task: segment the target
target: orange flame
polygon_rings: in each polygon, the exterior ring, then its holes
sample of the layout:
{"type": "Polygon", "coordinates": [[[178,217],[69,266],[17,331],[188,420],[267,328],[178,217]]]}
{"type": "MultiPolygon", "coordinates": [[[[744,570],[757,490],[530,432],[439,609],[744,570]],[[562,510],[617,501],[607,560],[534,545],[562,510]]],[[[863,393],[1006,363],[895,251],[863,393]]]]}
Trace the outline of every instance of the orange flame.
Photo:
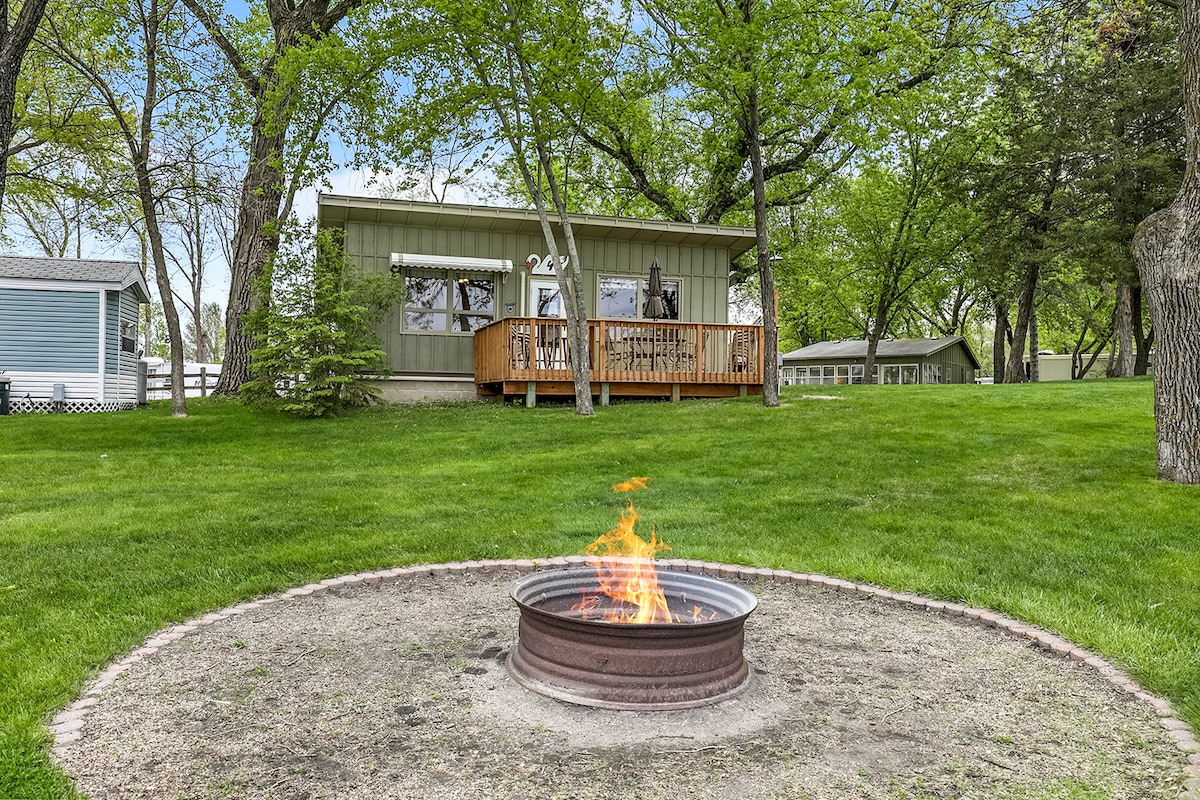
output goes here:
{"type": "Polygon", "coordinates": [[[615,493],[627,493],[646,488],[652,479],[645,477],[633,477],[630,480],[613,485],[613,489],[615,493]]]}
{"type": "MultiPolygon", "coordinates": [[[[582,613],[586,619],[598,612],[603,621],[622,623],[657,623],[673,621],[663,590],[659,586],[654,560],[657,553],[671,549],[658,539],[652,526],[649,540],[642,540],[633,529],[639,517],[630,498],[628,507],[622,511],[616,528],[599,537],[583,551],[590,556],[596,557],[588,562],[595,568],[601,593],[609,598],[612,606],[599,611],[599,595],[585,595],[573,609],[582,613]]],[[[613,485],[614,492],[621,493],[646,488],[650,478],[633,478],[629,481],[613,485]]]]}

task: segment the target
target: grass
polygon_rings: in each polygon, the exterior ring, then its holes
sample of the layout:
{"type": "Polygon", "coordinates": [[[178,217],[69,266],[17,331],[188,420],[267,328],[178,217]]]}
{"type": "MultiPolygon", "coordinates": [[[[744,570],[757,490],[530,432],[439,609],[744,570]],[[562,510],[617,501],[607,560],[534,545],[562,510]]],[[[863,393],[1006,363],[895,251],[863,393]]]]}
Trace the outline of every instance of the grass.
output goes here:
{"type": "Polygon", "coordinates": [[[820,387],[839,401],[806,400],[802,386],[784,392],[782,409],[766,410],[755,400],[613,406],[586,420],[561,407],[528,409],[492,404],[387,408],[340,419],[304,421],[252,411],[235,404],[192,401],[190,418],[174,421],[165,405],[123,414],[0,418],[0,797],[69,797],[69,782],[48,759],[45,722],[106,663],[161,627],[233,602],[338,574],[405,563],[572,554],[614,524],[620,502],[609,485],[635,475],[655,479],[637,498],[639,510],[673,548],[672,555],[818,572],[992,608],[1054,630],[1118,663],[1151,690],[1168,696],[1194,726],[1200,722],[1200,489],[1156,481],[1151,383],[1135,380],[1019,386],[820,387]]]}

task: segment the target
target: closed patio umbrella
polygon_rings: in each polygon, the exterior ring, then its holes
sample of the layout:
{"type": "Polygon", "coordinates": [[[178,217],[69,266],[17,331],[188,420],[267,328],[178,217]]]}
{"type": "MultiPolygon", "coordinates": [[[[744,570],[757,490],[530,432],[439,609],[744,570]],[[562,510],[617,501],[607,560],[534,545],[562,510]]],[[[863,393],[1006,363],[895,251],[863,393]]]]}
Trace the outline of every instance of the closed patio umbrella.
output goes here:
{"type": "Polygon", "coordinates": [[[652,319],[658,319],[666,317],[666,310],[663,301],[663,288],[658,260],[656,256],[652,262],[650,269],[649,282],[645,305],[643,311],[643,316],[652,319]]]}

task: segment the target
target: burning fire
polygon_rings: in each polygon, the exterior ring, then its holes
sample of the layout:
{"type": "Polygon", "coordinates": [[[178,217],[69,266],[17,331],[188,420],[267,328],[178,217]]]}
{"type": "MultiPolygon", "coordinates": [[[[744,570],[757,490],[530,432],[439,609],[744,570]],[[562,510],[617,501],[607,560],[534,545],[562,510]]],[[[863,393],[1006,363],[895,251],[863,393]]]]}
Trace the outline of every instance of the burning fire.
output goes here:
{"type": "MultiPolygon", "coordinates": [[[[657,536],[652,525],[649,540],[643,540],[633,529],[640,518],[630,498],[626,509],[621,512],[616,528],[601,536],[584,549],[585,554],[594,557],[587,562],[596,570],[599,592],[584,593],[580,601],[571,608],[580,613],[583,619],[596,619],[611,623],[636,623],[640,624],[703,621],[715,618],[717,612],[708,612],[700,606],[694,606],[690,616],[673,614],[659,585],[654,560],[658,553],[671,550],[657,536]]],[[[630,493],[647,487],[651,479],[635,477],[613,486],[615,493],[630,493]]]]}

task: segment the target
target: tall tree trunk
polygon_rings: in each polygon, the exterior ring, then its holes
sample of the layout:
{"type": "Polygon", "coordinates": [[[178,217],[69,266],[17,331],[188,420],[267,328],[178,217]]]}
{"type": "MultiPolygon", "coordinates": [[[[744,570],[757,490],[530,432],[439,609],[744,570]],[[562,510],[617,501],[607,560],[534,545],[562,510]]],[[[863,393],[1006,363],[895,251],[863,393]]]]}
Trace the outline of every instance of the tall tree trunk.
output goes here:
{"type": "Polygon", "coordinates": [[[251,138],[247,173],[243,181],[237,221],[233,240],[230,287],[226,311],[226,345],[221,374],[212,394],[237,396],[239,387],[250,380],[250,354],[257,345],[255,339],[243,330],[242,320],[257,304],[253,285],[262,275],[268,261],[279,248],[279,216],[283,193],[284,178],[280,167],[286,136],[286,124],[275,121],[269,134],[265,129],[266,124],[260,117],[255,123],[251,138]]]}
{"type": "Polygon", "coordinates": [[[1040,378],[1039,359],[1039,332],[1036,301],[1030,306],[1029,338],[1029,358],[1028,377],[1030,382],[1039,382],[1040,378]]]}
{"type": "Polygon", "coordinates": [[[9,1],[5,0],[0,11],[0,206],[2,206],[6,184],[8,151],[12,141],[12,123],[16,93],[16,85],[25,53],[36,31],[47,4],[47,0],[24,0],[15,21],[9,24],[9,1]]]}
{"type": "Polygon", "coordinates": [[[181,320],[175,304],[164,253],[163,238],[157,221],[157,207],[150,182],[148,166],[144,158],[134,166],[137,173],[138,195],[143,212],[150,252],[154,264],[156,284],[160,297],[167,299],[162,304],[167,327],[171,362],[171,402],[172,416],[178,418],[187,417],[186,390],[184,363],[186,359],[183,345],[181,320]]]}
{"type": "Polygon", "coordinates": [[[1007,338],[1010,333],[1010,326],[1008,316],[1008,302],[997,300],[995,304],[995,321],[992,350],[993,360],[993,381],[997,383],[1004,383],[1004,369],[1006,362],[1005,354],[1007,338]]]}
{"type": "Polygon", "coordinates": [[[1036,260],[1031,260],[1026,269],[1024,277],[1022,291],[1019,298],[1016,324],[1012,331],[1013,335],[1005,370],[1004,383],[1019,383],[1027,380],[1023,362],[1023,358],[1040,270],[1040,267],[1036,260]]]}
{"type": "MultiPolygon", "coordinates": [[[[553,259],[560,289],[564,302],[569,346],[569,358],[572,370],[577,415],[594,416],[590,379],[590,337],[585,294],[581,275],[582,267],[564,194],[554,170],[554,161],[547,145],[547,137],[537,111],[532,105],[536,96],[528,61],[524,54],[524,40],[519,18],[510,8],[510,22],[516,40],[519,66],[526,95],[531,105],[528,114],[539,162],[544,173],[568,249],[569,265],[566,269],[557,253],[557,245],[548,222],[540,185],[536,185],[535,197],[547,242],[553,259]]],[[[526,164],[522,160],[522,169],[527,181],[531,178],[526,164]]]]}
{"type": "MultiPolygon", "coordinates": [[[[154,193],[151,177],[150,157],[154,133],[154,114],[157,108],[159,40],[160,25],[170,9],[160,11],[158,0],[149,0],[149,12],[141,18],[145,38],[146,60],[144,81],[145,93],[137,139],[130,128],[123,128],[129,149],[150,252],[155,268],[156,283],[163,306],[168,335],[171,360],[171,405],[173,418],[187,417],[186,388],[184,373],[185,355],[183,345],[182,328],[167,267],[162,234],[158,222],[158,199],[154,193]]],[[[123,112],[113,92],[105,90],[105,95],[109,100],[113,114],[118,116],[123,112]]]]}
{"type": "Polygon", "coordinates": [[[284,55],[304,41],[314,42],[328,36],[341,20],[360,6],[364,0],[308,0],[299,4],[288,0],[264,0],[265,14],[272,27],[274,48],[263,60],[253,46],[246,46],[249,58],[239,48],[241,43],[226,33],[221,20],[212,16],[203,0],[182,0],[227,60],[251,100],[254,112],[248,154],[247,172],[242,185],[240,205],[232,245],[230,294],[226,309],[226,349],[222,372],[213,394],[236,395],[241,385],[250,379],[250,354],[257,343],[242,330],[242,317],[255,306],[254,283],[262,276],[268,261],[278,249],[281,222],[286,218],[287,209],[282,203],[285,194],[290,197],[296,183],[284,179],[283,161],[297,95],[297,76],[279,68],[284,55]]]}
{"type": "Polygon", "coordinates": [[[881,290],[874,315],[868,323],[867,338],[867,349],[864,364],[864,380],[868,380],[875,366],[878,345],[885,329],[887,318],[887,302],[881,290]]]}
{"type": "Polygon", "coordinates": [[[1142,302],[1143,292],[1140,284],[1133,287],[1132,300],[1132,327],[1136,350],[1133,374],[1137,376],[1146,376],[1149,367],[1150,353],[1153,345],[1154,337],[1153,327],[1146,331],[1143,322],[1143,313],[1142,302]]]}
{"type": "Polygon", "coordinates": [[[1116,302],[1113,319],[1113,326],[1116,354],[1107,372],[1107,377],[1128,377],[1134,375],[1133,332],[1133,289],[1128,280],[1124,278],[1119,278],[1116,289],[1116,302]]]}
{"type": "Polygon", "coordinates": [[[1200,348],[1200,327],[1195,322],[1200,303],[1200,0],[1183,0],[1179,3],[1181,28],[1179,48],[1183,90],[1186,145],[1186,171],[1178,194],[1171,206],[1150,216],[1136,228],[1132,250],[1146,297],[1157,342],[1154,372],[1158,476],[1164,480],[1188,484],[1200,484],[1200,348]]]}
{"type": "MultiPolygon", "coordinates": [[[[779,407],[778,329],[775,302],[775,285],[771,261],[765,191],[765,179],[761,149],[760,115],[757,85],[753,78],[749,90],[747,115],[748,139],[752,174],[757,263],[759,277],[763,327],[763,378],[762,400],[764,407],[779,407]]],[[[749,2],[743,2],[743,20],[748,26],[751,12],[749,2]]]]}

